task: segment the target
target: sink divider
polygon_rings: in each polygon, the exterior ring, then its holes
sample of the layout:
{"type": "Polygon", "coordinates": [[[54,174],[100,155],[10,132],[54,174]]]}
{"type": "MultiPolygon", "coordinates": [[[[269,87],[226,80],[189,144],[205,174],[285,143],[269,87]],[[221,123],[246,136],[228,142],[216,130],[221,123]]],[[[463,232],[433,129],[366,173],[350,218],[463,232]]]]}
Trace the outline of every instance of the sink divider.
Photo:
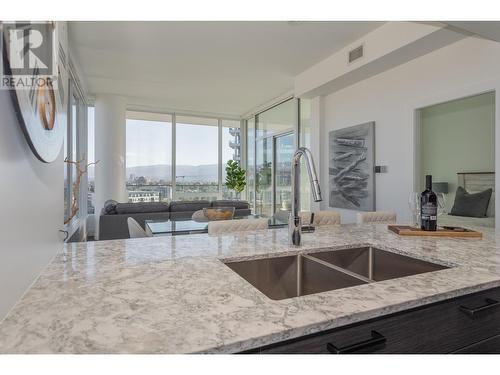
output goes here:
{"type": "MultiPolygon", "coordinates": [[[[310,254],[302,254],[301,256],[322,265],[343,273],[350,276],[367,283],[372,283],[376,281],[345,269],[337,266],[330,263],[314,257],[309,255],[310,254]]],[[[297,282],[297,286],[299,289],[300,277],[300,273],[298,275],[297,282]]],[[[371,262],[371,258],[370,256],[370,260],[371,262]]]]}

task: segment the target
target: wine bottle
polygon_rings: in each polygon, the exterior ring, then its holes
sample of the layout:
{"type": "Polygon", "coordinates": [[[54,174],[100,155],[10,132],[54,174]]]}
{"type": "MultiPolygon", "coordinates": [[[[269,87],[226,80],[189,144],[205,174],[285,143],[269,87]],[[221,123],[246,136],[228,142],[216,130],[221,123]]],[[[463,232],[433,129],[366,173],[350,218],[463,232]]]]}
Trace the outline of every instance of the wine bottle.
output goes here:
{"type": "Polygon", "coordinates": [[[426,175],[426,190],[421,193],[420,201],[421,213],[421,229],[425,231],[436,231],[437,227],[437,210],[438,206],[437,201],[437,196],[432,190],[432,175],[426,175]]]}

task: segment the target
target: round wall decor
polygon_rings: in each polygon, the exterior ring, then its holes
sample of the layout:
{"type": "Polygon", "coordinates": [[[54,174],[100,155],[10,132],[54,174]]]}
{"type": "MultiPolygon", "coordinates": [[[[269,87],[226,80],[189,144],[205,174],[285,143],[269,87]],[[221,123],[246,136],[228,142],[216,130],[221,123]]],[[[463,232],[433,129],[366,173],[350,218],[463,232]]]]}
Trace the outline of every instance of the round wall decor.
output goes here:
{"type": "MultiPolygon", "coordinates": [[[[26,23],[21,25],[15,23],[9,24],[3,23],[3,62],[4,76],[11,77],[12,86],[9,90],[21,128],[32,151],[39,160],[46,163],[53,162],[59,155],[63,142],[66,129],[65,118],[61,95],[55,95],[54,85],[64,82],[61,78],[61,71],[60,62],[56,59],[54,65],[55,72],[50,75],[41,75],[39,67],[29,68],[24,65],[21,74],[13,59],[18,57],[8,55],[13,48],[6,48],[12,41],[8,40],[8,29],[25,30],[31,30],[32,25],[26,23]],[[28,79],[29,85],[21,84],[23,79],[28,79]]],[[[57,49],[53,46],[59,46],[55,24],[50,22],[41,25],[37,24],[37,30],[42,32],[45,38],[51,38],[50,48],[55,57],[57,49]]],[[[64,91],[64,87],[56,87],[60,89],[64,91]]]]}

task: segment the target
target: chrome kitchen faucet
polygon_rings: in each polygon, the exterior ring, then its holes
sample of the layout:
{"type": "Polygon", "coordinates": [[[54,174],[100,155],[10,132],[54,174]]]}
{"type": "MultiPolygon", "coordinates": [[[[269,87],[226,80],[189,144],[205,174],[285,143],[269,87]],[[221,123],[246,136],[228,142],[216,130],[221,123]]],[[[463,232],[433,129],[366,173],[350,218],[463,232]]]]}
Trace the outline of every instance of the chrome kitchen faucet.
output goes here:
{"type": "Polygon", "coordinates": [[[313,198],[315,202],[322,201],[322,197],[318,179],[313,160],[310,150],[304,147],[300,147],[294,154],[292,161],[292,206],[288,224],[289,236],[289,245],[300,246],[301,244],[301,236],[302,232],[301,227],[302,226],[301,219],[299,215],[300,201],[300,158],[304,156],[308,172],[313,198]]]}

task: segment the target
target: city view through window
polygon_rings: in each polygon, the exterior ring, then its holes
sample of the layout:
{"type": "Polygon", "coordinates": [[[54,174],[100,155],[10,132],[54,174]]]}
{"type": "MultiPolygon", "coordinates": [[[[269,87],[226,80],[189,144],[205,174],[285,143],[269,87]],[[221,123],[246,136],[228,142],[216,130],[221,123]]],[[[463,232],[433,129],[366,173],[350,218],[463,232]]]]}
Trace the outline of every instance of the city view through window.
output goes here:
{"type": "MultiPolygon", "coordinates": [[[[241,161],[240,120],[221,120],[221,143],[220,148],[222,164],[221,178],[222,190],[219,197],[219,119],[184,116],[176,116],[176,183],[175,200],[199,200],[232,199],[236,196],[225,187],[225,168],[229,160],[241,161]]],[[[126,185],[129,202],[168,202],[174,199],[172,179],[172,152],[173,148],[172,129],[172,116],[167,114],[153,114],[129,112],[126,124],[126,185]]],[[[88,162],[94,162],[94,107],[88,107],[88,162]]],[[[94,194],[95,190],[94,175],[94,167],[90,166],[88,173],[89,180],[88,189],[88,213],[94,213],[94,194]]]]}
{"type": "MultiPolygon", "coordinates": [[[[240,120],[235,120],[206,118],[190,116],[176,116],[175,133],[175,148],[173,137],[173,116],[168,114],[158,114],[128,111],[127,115],[126,130],[126,186],[129,202],[168,202],[172,200],[208,200],[241,198],[225,187],[227,161],[233,160],[241,163],[242,157],[240,120]],[[172,174],[173,158],[175,162],[175,192],[173,191],[172,174]],[[219,159],[222,166],[219,170],[219,159]]],[[[291,199],[291,179],[290,160],[294,151],[294,135],[286,132],[293,130],[292,108],[289,101],[259,115],[259,125],[257,130],[253,117],[247,122],[249,147],[248,151],[247,184],[248,194],[247,199],[258,214],[270,216],[275,212],[290,209],[291,199]],[[259,133],[260,137],[255,142],[255,133],[259,133]]],[[[88,162],[94,162],[94,107],[88,107],[88,162]]],[[[88,200],[88,213],[94,213],[94,166],[89,168],[88,200]]],[[[308,137],[308,102],[302,106],[304,134],[301,134],[301,145],[309,146],[308,137]]],[[[309,184],[304,180],[307,176],[303,172],[301,193],[303,209],[309,209],[309,184]]]]}
{"type": "Polygon", "coordinates": [[[180,200],[214,200],[220,198],[233,198],[233,194],[224,187],[225,169],[228,160],[235,160],[240,161],[240,122],[236,120],[221,120],[222,143],[220,147],[222,166],[221,176],[223,189],[219,194],[219,120],[215,119],[187,116],[177,116],[175,128],[175,195],[173,191],[172,176],[172,152],[173,148],[172,129],[172,119],[170,115],[161,115],[162,119],[139,119],[137,115],[127,119],[126,169],[127,177],[127,187],[129,202],[167,202],[173,199],[180,200]]]}
{"type": "Polygon", "coordinates": [[[132,118],[128,118],[126,122],[126,166],[127,190],[129,202],[150,202],[169,201],[172,196],[171,166],[172,164],[172,123],[170,115],[163,115],[163,118],[151,120],[145,120],[132,118]]]}

